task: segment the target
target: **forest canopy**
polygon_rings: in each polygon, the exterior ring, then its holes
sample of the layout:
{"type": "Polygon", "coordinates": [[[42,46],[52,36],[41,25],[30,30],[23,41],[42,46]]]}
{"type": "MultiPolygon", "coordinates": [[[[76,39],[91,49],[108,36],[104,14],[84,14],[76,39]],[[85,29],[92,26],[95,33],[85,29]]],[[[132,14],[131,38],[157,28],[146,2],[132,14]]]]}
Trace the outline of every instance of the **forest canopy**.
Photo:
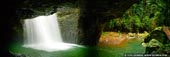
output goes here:
{"type": "Polygon", "coordinates": [[[166,25],[168,22],[169,21],[170,21],[168,18],[169,18],[168,16],[170,15],[168,12],[167,14],[167,9],[168,11],[170,7],[168,6],[169,4],[168,5],[169,0],[166,1],[162,0],[142,0],[139,4],[135,4],[124,13],[126,14],[123,14],[123,16],[119,18],[115,18],[109,21],[106,26],[105,29],[105,31],[117,31],[132,32],[140,32],[149,31],[149,32],[153,30],[155,28],[159,26],[166,25]],[[166,21],[166,24],[165,23],[166,21]]]}

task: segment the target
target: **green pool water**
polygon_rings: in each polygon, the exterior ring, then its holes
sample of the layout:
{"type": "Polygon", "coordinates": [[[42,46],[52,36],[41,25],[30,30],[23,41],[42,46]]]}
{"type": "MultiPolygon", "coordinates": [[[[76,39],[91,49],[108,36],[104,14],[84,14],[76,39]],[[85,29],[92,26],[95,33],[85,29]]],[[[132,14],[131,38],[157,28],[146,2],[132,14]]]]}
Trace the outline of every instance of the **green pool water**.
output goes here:
{"type": "Polygon", "coordinates": [[[49,52],[38,50],[33,49],[29,48],[25,48],[21,46],[23,45],[15,43],[11,44],[11,46],[9,50],[10,52],[18,54],[24,54],[28,56],[29,57],[123,57],[125,53],[144,53],[144,49],[141,45],[141,42],[139,41],[131,41],[133,42],[128,42],[128,44],[123,47],[99,47],[98,46],[94,47],[84,47],[86,48],[80,47],[74,47],[66,50],[62,50],[53,52],[49,52]]]}

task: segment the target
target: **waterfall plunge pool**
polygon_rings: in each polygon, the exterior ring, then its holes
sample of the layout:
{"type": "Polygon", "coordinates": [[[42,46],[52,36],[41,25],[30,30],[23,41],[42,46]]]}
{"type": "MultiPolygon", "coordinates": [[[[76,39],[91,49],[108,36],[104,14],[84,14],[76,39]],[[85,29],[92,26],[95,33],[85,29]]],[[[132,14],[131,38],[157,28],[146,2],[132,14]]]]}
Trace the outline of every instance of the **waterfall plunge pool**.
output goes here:
{"type": "Polygon", "coordinates": [[[141,43],[140,41],[134,42],[130,42],[125,46],[120,48],[114,47],[98,47],[100,46],[92,47],[88,47],[80,45],[67,43],[64,43],[60,34],[60,32],[59,27],[57,22],[57,18],[55,14],[48,16],[41,16],[31,19],[26,19],[24,22],[24,44],[19,43],[15,42],[11,44],[9,51],[13,54],[17,55],[18,54],[24,54],[25,56],[26,57],[124,57],[122,56],[126,53],[144,53],[144,48],[139,44],[141,43]]]}
{"type": "Polygon", "coordinates": [[[34,49],[30,48],[22,47],[22,45],[21,44],[16,42],[16,43],[11,44],[11,46],[9,50],[12,54],[23,54],[27,56],[25,57],[123,57],[125,53],[144,53],[144,49],[141,45],[141,42],[137,41],[133,41],[133,42],[126,43],[128,44],[123,47],[103,47],[99,46],[93,47],[85,47],[87,46],[82,47],[72,46],[73,47],[65,50],[61,50],[50,52],[46,52],[48,51],[34,49]]]}
{"type": "Polygon", "coordinates": [[[24,43],[23,47],[30,48],[34,49],[48,51],[46,52],[51,52],[60,50],[64,50],[74,47],[72,46],[82,47],[82,46],[74,44],[66,43],[64,43],[60,32],[60,28],[58,22],[57,14],[55,12],[54,14],[47,16],[39,16],[32,19],[25,19],[24,22],[24,43]]]}

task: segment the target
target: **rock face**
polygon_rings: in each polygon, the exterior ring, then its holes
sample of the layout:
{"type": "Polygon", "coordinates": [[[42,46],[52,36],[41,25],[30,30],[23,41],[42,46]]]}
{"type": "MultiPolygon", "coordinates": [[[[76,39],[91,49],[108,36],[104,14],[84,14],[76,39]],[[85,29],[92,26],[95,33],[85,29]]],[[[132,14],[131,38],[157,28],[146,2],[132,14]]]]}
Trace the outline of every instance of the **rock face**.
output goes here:
{"type": "Polygon", "coordinates": [[[78,30],[77,26],[78,26],[79,12],[79,8],[75,8],[63,6],[62,8],[58,8],[57,12],[59,25],[61,26],[59,26],[60,28],[61,34],[64,42],[69,43],[78,43],[78,30]]]}
{"type": "Polygon", "coordinates": [[[134,0],[106,0],[108,1],[104,0],[81,0],[80,3],[81,1],[80,6],[80,18],[78,22],[79,22],[79,24],[78,28],[80,29],[79,36],[80,40],[80,44],[87,45],[92,45],[92,46],[97,44],[102,31],[106,22],[110,20],[108,19],[114,18],[121,17],[126,10],[135,3],[140,1],[134,0]]]}
{"type": "Polygon", "coordinates": [[[16,8],[16,12],[17,18],[22,19],[31,18],[41,15],[48,15],[52,14],[56,12],[57,7],[60,7],[58,6],[64,3],[76,3],[77,0],[17,0],[16,8]]]}
{"type": "MultiPolygon", "coordinates": [[[[92,0],[94,1],[90,0],[54,0],[56,1],[50,0],[22,0],[20,1],[16,1],[19,2],[15,5],[17,5],[16,15],[17,13],[17,19],[20,19],[31,18],[35,17],[39,15],[48,15],[53,13],[56,12],[56,8],[59,6],[57,5],[68,2],[78,5],[76,4],[79,4],[80,12],[80,16],[78,22],[79,33],[80,42],[78,43],[85,45],[96,45],[99,39],[101,32],[102,31],[105,24],[109,19],[118,17],[122,16],[123,13],[133,4],[140,1],[136,0],[92,0]],[[81,3],[76,3],[79,2],[81,3]]],[[[15,21],[19,23],[21,21],[15,21]]]]}
{"type": "MultiPolygon", "coordinates": [[[[12,28],[15,27],[15,29],[13,30],[16,36],[16,33],[17,35],[17,37],[14,38],[13,36],[14,41],[17,40],[18,42],[18,40],[23,40],[22,38],[24,37],[22,36],[21,35],[23,34],[22,30],[23,32],[23,25],[22,27],[23,23],[23,19],[27,19],[36,17],[42,15],[50,15],[57,12],[57,8],[58,8],[62,5],[68,3],[72,4],[76,2],[78,0],[17,0],[16,8],[15,13],[16,15],[13,17],[16,19],[11,20],[13,21],[9,23],[13,23],[13,26],[11,26],[12,28]],[[17,32],[17,30],[21,31],[21,32],[17,32]],[[19,39],[18,35],[19,36],[21,36],[19,39]]],[[[20,42],[22,43],[22,41],[19,41],[20,42]]],[[[73,5],[68,5],[71,6],[73,5]]]]}

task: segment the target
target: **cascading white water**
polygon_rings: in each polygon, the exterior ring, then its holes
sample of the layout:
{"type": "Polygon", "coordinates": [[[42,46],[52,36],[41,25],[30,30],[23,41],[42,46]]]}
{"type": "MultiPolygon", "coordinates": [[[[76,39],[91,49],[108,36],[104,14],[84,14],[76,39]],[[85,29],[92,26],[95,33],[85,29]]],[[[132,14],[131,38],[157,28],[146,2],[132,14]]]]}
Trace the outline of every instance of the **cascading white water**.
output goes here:
{"type": "Polygon", "coordinates": [[[57,16],[55,12],[54,14],[47,16],[41,16],[31,19],[25,19],[24,22],[24,34],[25,38],[24,41],[24,45],[22,46],[29,48],[37,49],[39,50],[43,50],[51,52],[52,51],[63,50],[68,49],[74,46],[78,46],[80,45],[72,44],[64,43],[62,40],[62,38],[60,33],[59,24],[58,26],[57,16]]]}

